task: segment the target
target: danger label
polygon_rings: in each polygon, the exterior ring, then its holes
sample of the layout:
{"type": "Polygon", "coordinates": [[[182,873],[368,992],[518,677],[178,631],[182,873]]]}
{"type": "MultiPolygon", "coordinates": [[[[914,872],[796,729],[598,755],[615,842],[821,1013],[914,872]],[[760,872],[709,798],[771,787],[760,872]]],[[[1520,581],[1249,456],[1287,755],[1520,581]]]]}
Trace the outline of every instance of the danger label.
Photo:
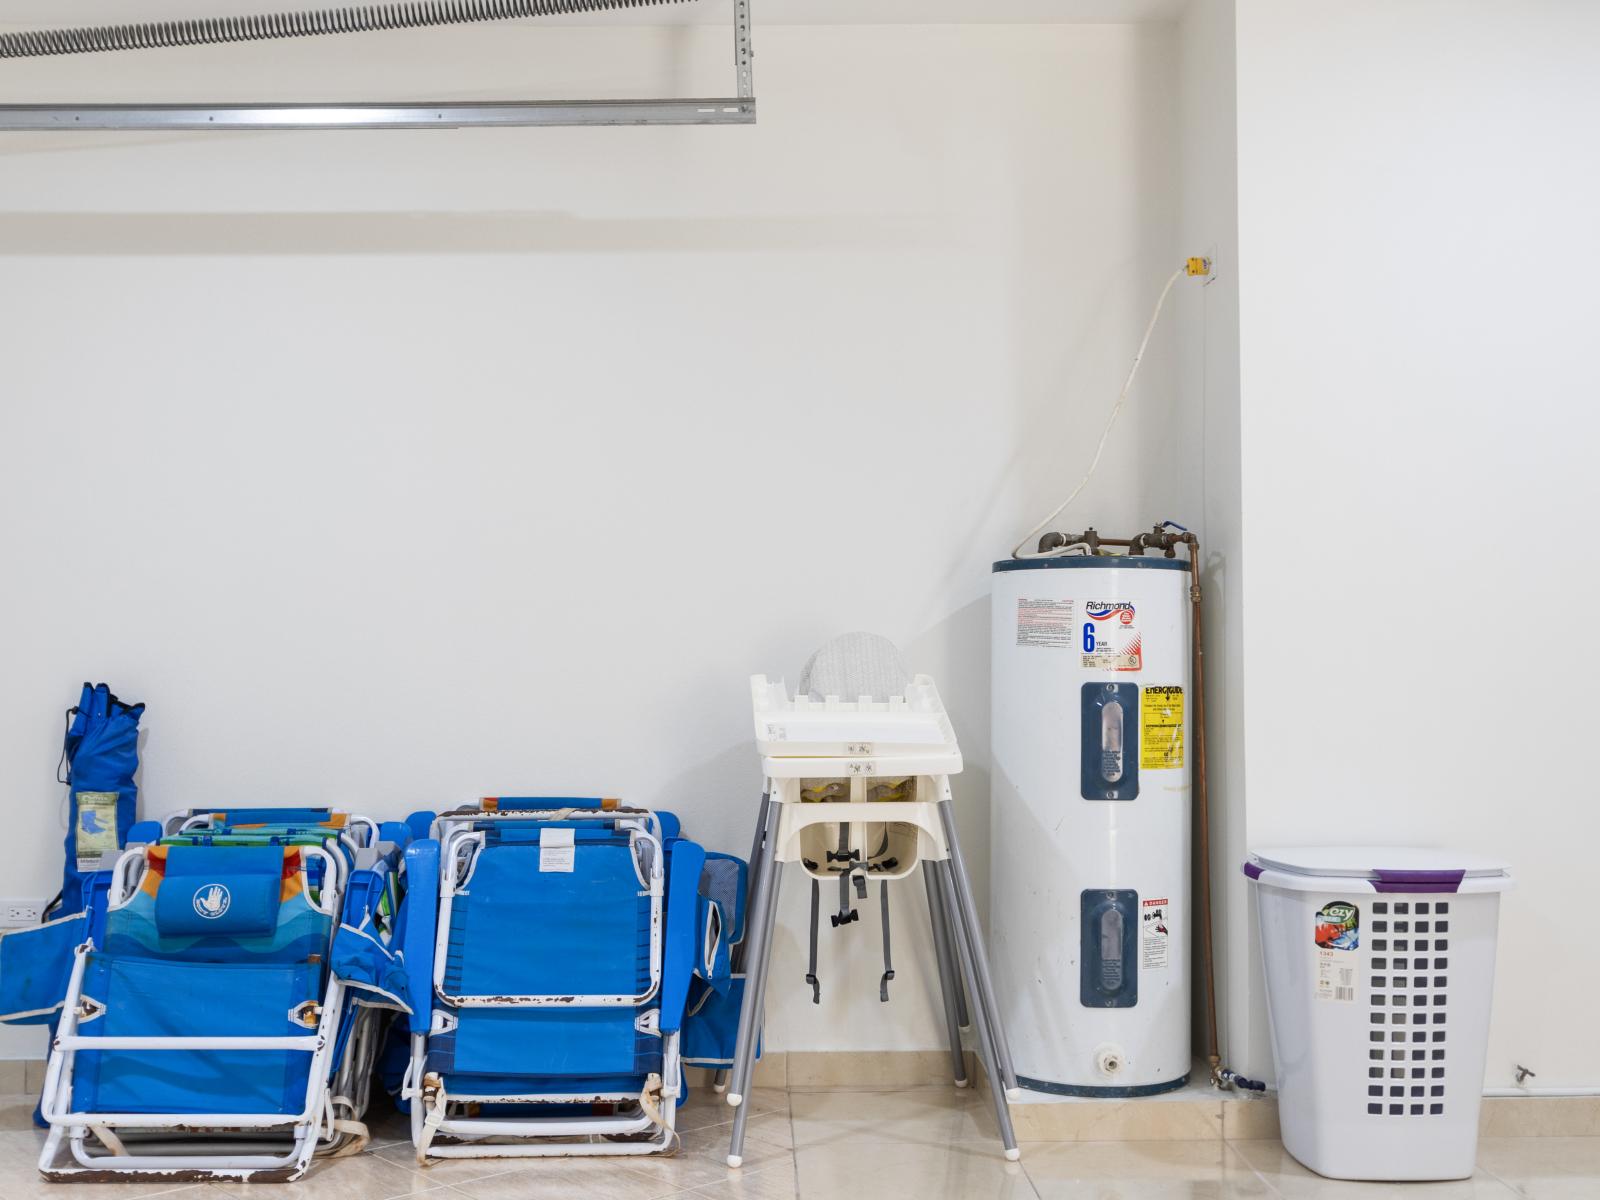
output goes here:
{"type": "Polygon", "coordinates": [[[1184,766],[1183,724],[1184,720],[1184,694],[1181,686],[1147,686],[1141,692],[1141,720],[1140,767],[1149,770],[1178,769],[1184,766]]]}
{"type": "Polygon", "coordinates": [[[1033,646],[1053,648],[1070,648],[1074,643],[1075,629],[1073,600],[1069,599],[1041,598],[1037,599],[1020,598],[1017,603],[1017,621],[1016,644],[1020,646],[1033,646]]]}
{"type": "Polygon", "coordinates": [[[1170,901],[1166,898],[1146,899],[1141,902],[1141,965],[1143,969],[1163,969],[1168,967],[1171,935],[1170,901]]]}

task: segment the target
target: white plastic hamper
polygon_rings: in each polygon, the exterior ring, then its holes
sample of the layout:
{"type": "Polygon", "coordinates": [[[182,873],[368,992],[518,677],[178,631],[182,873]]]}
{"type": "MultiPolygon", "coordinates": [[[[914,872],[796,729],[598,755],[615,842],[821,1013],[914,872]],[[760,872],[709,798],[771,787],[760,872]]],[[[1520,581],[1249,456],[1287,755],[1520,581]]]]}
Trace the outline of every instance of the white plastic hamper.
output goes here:
{"type": "Polygon", "coordinates": [[[1474,1169],[1494,971],[1499,895],[1512,882],[1504,864],[1440,850],[1384,847],[1299,847],[1256,851],[1243,868],[1256,886],[1283,1144],[1296,1159],[1322,1176],[1356,1180],[1438,1180],[1466,1178],[1474,1169]]]}

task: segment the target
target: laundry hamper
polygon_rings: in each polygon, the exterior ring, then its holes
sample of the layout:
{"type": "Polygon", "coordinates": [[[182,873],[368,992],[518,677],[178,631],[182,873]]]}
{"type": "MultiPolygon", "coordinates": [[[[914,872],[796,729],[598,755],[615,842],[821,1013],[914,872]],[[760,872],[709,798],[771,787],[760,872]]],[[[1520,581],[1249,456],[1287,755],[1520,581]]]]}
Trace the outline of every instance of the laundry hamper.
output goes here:
{"type": "Polygon", "coordinates": [[[1300,847],[1256,851],[1242,869],[1256,886],[1283,1144],[1295,1158],[1324,1177],[1366,1180],[1438,1180],[1465,1178],[1473,1172],[1493,983],[1499,896],[1512,882],[1504,864],[1446,851],[1409,848],[1300,847]]]}

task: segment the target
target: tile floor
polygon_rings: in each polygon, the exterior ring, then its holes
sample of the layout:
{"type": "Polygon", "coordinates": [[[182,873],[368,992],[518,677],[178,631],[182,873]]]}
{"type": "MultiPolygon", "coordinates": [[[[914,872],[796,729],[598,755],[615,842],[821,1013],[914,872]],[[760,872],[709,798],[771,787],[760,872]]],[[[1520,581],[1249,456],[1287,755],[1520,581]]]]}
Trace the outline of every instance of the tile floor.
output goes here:
{"type": "Polygon", "coordinates": [[[1478,1170],[1474,1178],[1454,1183],[1397,1185],[1340,1183],[1321,1179],[1299,1167],[1274,1140],[1220,1140],[1024,1142],[1022,1163],[1007,1163],[994,1139],[993,1117],[975,1094],[946,1087],[915,1087],[896,1091],[756,1089],[743,1170],[732,1172],[723,1165],[731,1110],[704,1088],[680,1111],[683,1151],[670,1159],[550,1160],[528,1164],[505,1160],[454,1161],[417,1169],[402,1121],[391,1112],[373,1121],[374,1144],[360,1157],[319,1164],[295,1185],[65,1185],[45,1183],[36,1174],[35,1160],[41,1136],[30,1127],[31,1097],[0,1095],[0,1200],[112,1200],[158,1196],[197,1200],[387,1200],[406,1196],[440,1200],[656,1200],[796,1200],[933,1200],[994,1197],[1009,1200],[1155,1200],[1169,1197],[1190,1200],[1593,1200],[1600,1197],[1600,1137],[1483,1137],[1478,1170]]]}

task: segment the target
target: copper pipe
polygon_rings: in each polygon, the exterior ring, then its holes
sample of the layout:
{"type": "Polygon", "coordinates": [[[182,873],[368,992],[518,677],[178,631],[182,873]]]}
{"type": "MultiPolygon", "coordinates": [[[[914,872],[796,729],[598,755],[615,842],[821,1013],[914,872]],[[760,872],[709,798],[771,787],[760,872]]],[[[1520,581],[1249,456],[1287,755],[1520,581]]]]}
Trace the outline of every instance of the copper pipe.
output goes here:
{"type": "Polygon", "coordinates": [[[1198,871],[1199,924],[1206,1034],[1205,1049],[1213,1084],[1222,1084],[1215,989],[1208,785],[1207,777],[1202,598],[1198,537],[1186,531],[1181,538],[1187,549],[1191,573],[1192,649],[1193,662],[1195,751],[1192,765],[1195,806],[1193,816],[1199,860],[1198,871]]]}

